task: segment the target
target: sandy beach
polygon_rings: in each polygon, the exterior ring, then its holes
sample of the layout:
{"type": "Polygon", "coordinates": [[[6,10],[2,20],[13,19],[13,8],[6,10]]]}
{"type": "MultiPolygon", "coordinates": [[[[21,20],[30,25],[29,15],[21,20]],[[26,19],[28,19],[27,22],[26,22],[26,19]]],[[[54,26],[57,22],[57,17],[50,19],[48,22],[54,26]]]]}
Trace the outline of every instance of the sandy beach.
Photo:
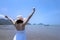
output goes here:
{"type": "MultiPolygon", "coordinates": [[[[52,27],[48,26],[48,27],[33,25],[35,26],[31,25],[28,25],[30,26],[26,26],[26,32],[27,40],[60,40],[60,30],[59,32],[60,28],[60,27],[52,27]],[[33,26],[33,27],[32,28],[32,26],[33,26]]],[[[13,38],[16,32],[15,28],[11,25],[10,27],[10,25],[6,26],[8,25],[2,25],[4,26],[0,25],[0,40],[13,40],[13,38]]]]}

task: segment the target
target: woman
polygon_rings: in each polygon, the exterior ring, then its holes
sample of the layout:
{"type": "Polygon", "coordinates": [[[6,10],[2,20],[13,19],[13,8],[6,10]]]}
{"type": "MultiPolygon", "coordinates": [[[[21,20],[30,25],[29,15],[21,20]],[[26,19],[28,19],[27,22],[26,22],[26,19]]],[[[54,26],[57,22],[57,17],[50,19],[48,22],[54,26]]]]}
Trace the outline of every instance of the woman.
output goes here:
{"type": "Polygon", "coordinates": [[[33,8],[33,12],[29,15],[27,19],[23,21],[23,17],[22,16],[18,16],[16,21],[13,20],[7,16],[4,17],[6,18],[12,22],[14,24],[17,31],[16,30],[16,35],[15,35],[13,40],[26,40],[26,35],[25,26],[28,22],[30,18],[31,18],[35,11],[35,8],[33,8]]]}

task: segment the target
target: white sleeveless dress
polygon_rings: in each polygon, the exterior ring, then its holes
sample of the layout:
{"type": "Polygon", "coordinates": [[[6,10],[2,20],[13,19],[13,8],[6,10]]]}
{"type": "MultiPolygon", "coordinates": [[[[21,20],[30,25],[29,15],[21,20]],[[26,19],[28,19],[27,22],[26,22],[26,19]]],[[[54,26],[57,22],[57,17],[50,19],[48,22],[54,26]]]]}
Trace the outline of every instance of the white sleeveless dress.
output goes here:
{"type": "Polygon", "coordinates": [[[26,30],[17,30],[15,35],[13,39],[14,40],[26,40],[26,30]]]}

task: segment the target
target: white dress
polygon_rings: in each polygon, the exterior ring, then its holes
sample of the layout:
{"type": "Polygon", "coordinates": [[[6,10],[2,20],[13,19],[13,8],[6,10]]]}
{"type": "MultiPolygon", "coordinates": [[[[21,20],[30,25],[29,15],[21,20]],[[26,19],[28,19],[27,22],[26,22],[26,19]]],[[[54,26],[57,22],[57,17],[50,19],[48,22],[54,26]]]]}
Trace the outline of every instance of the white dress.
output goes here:
{"type": "Polygon", "coordinates": [[[14,40],[26,40],[26,31],[24,30],[22,31],[16,31],[16,33],[13,39],[14,40]]]}
{"type": "Polygon", "coordinates": [[[26,30],[17,30],[15,35],[13,39],[14,40],[26,40],[26,30]]]}

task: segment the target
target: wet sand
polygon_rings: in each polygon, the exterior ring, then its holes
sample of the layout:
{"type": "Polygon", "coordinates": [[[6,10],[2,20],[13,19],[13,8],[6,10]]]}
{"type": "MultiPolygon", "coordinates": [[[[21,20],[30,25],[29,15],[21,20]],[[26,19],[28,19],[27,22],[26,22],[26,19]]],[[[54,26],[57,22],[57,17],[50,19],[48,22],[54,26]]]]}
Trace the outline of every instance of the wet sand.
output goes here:
{"type": "MultiPolygon", "coordinates": [[[[35,26],[35,27],[31,27],[30,25],[29,27],[26,27],[26,35],[27,35],[27,40],[60,40],[60,32],[59,33],[56,33],[57,31],[55,31],[60,29],[60,27],[55,29],[54,27],[51,28],[51,27],[48,27],[48,28],[46,27],[45,28],[42,26],[42,27],[37,27],[35,26]],[[52,30],[52,29],[54,29],[52,30]],[[53,31],[53,30],[55,30],[53,31]]],[[[8,26],[8,27],[6,27],[5,28],[0,26],[0,40],[13,40],[13,37],[14,37],[16,31],[14,27],[11,26],[11,27],[8,26]]]]}

